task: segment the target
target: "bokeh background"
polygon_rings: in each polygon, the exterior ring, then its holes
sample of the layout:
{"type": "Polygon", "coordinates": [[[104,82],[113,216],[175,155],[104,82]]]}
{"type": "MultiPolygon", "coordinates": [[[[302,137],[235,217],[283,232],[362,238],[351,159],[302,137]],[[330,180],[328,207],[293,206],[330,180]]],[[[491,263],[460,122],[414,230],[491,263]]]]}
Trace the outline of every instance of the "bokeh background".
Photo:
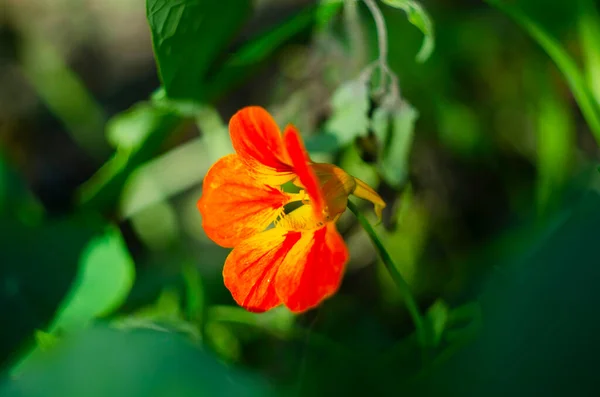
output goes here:
{"type": "Polygon", "coordinates": [[[598,161],[599,124],[594,126],[572,87],[583,87],[597,121],[600,115],[600,18],[596,1],[507,0],[499,6],[477,0],[422,0],[435,30],[435,52],[423,63],[415,58],[424,38],[403,10],[378,2],[387,24],[390,66],[398,77],[401,96],[414,112],[390,133],[403,143],[381,164],[385,145],[357,126],[382,105],[375,96],[368,102],[345,90],[378,55],[376,26],[365,4],[331,6],[336,1],[256,0],[237,10],[232,2],[179,1],[205,5],[196,31],[198,54],[207,54],[204,89],[185,103],[169,104],[161,90],[144,0],[0,0],[0,385],[2,396],[393,395],[596,395],[600,350],[598,311],[600,207],[598,161]],[[204,235],[196,203],[202,192],[202,178],[213,162],[231,150],[226,123],[234,112],[248,104],[266,106],[281,125],[291,121],[300,128],[315,159],[336,163],[377,189],[389,205],[377,230],[418,303],[432,337],[427,343],[420,341],[403,299],[354,216],[346,212],[337,225],[350,247],[351,258],[340,292],[316,309],[296,317],[282,308],[258,316],[236,307],[222,281],[221,270],[227,253],[204,235]],[[580,71],[555,66],[568,53],[580,71]]]}

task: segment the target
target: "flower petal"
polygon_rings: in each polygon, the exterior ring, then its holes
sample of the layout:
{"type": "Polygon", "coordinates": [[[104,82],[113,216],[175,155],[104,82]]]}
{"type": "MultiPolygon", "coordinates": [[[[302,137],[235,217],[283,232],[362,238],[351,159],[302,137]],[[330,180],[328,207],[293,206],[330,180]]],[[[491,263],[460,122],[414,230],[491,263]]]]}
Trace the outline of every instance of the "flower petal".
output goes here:
{"type": "Polygon", "coordinates": [[[202,195],[197,205],[202,217],[203,227],[207,235],[216,243],[225,247],[233,247],[242,240],[258,232],[264,231],[277,217],[289,199],[288,195],[277,188],[271,187],[256,179],[237,154],[230,154],[217,161],[209,170],[204,179],[202,195]]]}
{"type": "Polygon", "coordinates": [[[347,208],[348,197],[355,189],[356,185],[355,178],[340,168],[332,164],[322,163],[316,163],[311,166],[318,177],[321,185],[321,189],[327,205],[329,218],[325,220],[336,220],[347,208]]]}
{"type": "Polygon", "coordinates": [[[380,222],[382,218],[382,212],[386,205],[382,198],[369,186],[363,181],[355,177],[356,187],[352,193],[357,197],[367,200],[374,204],[374,210],[380,222]]]}
{"type": "Polygon", "coordinates": [[[294,245],[300,238],[300,233],[294,232],[290,233],[280,228],[274,228],[258,234],[243,241],[234,248],[226,260],[223,271],[224,283],[231,293],[235,301],[241,306],[250,311],[259,312],[268,310],[280,304],[281,300],[275,292],[274,283],[281,263],[294,245]]]}
{"type": "Polygon", "coordinates": [[[303,205],[287,213],[283,214],[276,222],[276,227],[278,227],[290,231],[313,231],[321,228],[324,226],[324,222],[316,218],[313,209],[308,205],[303,205]]]}
{"type": "Polygon", "coordinates": [[[344,268],[348,258],[348,250],[342,238],[337,231],[334,223],[328,223],[326,226],[313,232],[302,232],[299,240],[295,243],[281,263],[275,278],[275,290],[282,301],[292,312],[302,312],[317,306],[321,301],[336,292],[340,284],[344,268]]]}
{"type": "Polygon", "coordinates": [[[324,219],[325,201],[319,185],[319,180],[310,165],[311,161],[302,141],[300,134],[294,126],[288,125],[284,132],[284,140],[287,151],[293,165],[294,171],[310,198],[312,206],[315,212],[315,217],[324,219]]]}
{"type": "Polygon", "coordinates": [[[291,164],[283,143],[281,134],[279,128],[274,120],[266,110],[257,106],[250,106],[242,109],[235,114],[230,120],[229,127],[232,144],[237,154],[241,156],[242,160],[253,168],[257,163],[277,172],[291,172],[291,164]]]}

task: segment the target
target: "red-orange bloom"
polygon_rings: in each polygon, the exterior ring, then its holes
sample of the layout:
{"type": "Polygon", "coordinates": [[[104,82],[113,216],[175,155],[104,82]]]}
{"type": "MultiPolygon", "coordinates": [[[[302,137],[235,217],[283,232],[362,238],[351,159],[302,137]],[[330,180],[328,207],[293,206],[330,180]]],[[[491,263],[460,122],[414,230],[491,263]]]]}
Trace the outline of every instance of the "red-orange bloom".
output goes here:
{"type": "Polygon", "coordinates": [[[346,209],[349,193],[374,202],[376,213],[380,215],[385,203],[369,186],[334,165],[312,162],[295,127],[288,125],[282,135],[276,123],[265,109],[258,107],[246,107],[232,117],[229,127],[232,143],[236,153],[221,158],[209,170],[204,180],[202,198],[197,202],[203,221],[203,227],[208,236],[219,245],[233,249],[227,258],[223,270],[224,282],[238,304],[251,311],[260,312],[268,310],[283,303],[292,311],[301,312],[314,307],[338,289],[348,256],[348,250],[334,223],[346,209]]]}

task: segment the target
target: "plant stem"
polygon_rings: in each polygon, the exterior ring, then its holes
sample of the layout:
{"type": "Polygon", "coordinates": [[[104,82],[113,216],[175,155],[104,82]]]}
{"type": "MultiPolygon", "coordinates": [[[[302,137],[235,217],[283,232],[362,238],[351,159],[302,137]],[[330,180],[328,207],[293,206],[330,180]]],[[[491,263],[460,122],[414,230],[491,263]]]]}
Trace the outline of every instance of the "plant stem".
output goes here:
{"type": "Polygon", "coordinates": [[[388,51],[387,36],[387,32],[384,18],[379,8],[376,4],[374,0],[363,0],[365,4],[368,8],[374,19],[377,31],[378,41],[379,61],[381,65],[382,69],[387,65],[387,55],[388,51]]]}
{"type": "Polygon", "coordinates": [[[386,78],[390,77],[390,92],[393,98],[396,99],[400,96],[397,76],[391,70],[388,64],[388,38],[385,20],[381,11],[374,0],[363,0],[365,4],[368,8],[374,20],[377,32],[378,48],[378,61],[381,76],[380,89],[381,93],[386,93],[386,78]]]}
{"type": "Polygon", "coordinates": [[[363,228],[367,233],[375,247],[381,259],[403,297],[407,308],[413,320],[418,338],[420,342],[425,342],[427,337],[423,319],[415,299],[408,284],[397,268],[391,257],[373,227],[360,210],[357,205],[348,200],[348,207],[354,214],[363,228]]]}

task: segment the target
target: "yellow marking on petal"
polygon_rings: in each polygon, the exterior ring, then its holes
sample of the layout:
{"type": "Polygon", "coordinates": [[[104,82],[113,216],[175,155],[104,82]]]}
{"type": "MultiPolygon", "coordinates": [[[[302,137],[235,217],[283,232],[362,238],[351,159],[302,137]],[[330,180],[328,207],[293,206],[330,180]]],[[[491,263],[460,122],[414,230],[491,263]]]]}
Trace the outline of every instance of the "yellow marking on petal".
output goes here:
{"type": "Polygon", "coordinates": [[[315,216],[313,208],[309,205],[303,205],[300,207],[295,209],[289,213],[283,215],[276,221],[276,226],[290,231],[305,231],[314,230],[323,227],[325,223],[315,216]]]}

